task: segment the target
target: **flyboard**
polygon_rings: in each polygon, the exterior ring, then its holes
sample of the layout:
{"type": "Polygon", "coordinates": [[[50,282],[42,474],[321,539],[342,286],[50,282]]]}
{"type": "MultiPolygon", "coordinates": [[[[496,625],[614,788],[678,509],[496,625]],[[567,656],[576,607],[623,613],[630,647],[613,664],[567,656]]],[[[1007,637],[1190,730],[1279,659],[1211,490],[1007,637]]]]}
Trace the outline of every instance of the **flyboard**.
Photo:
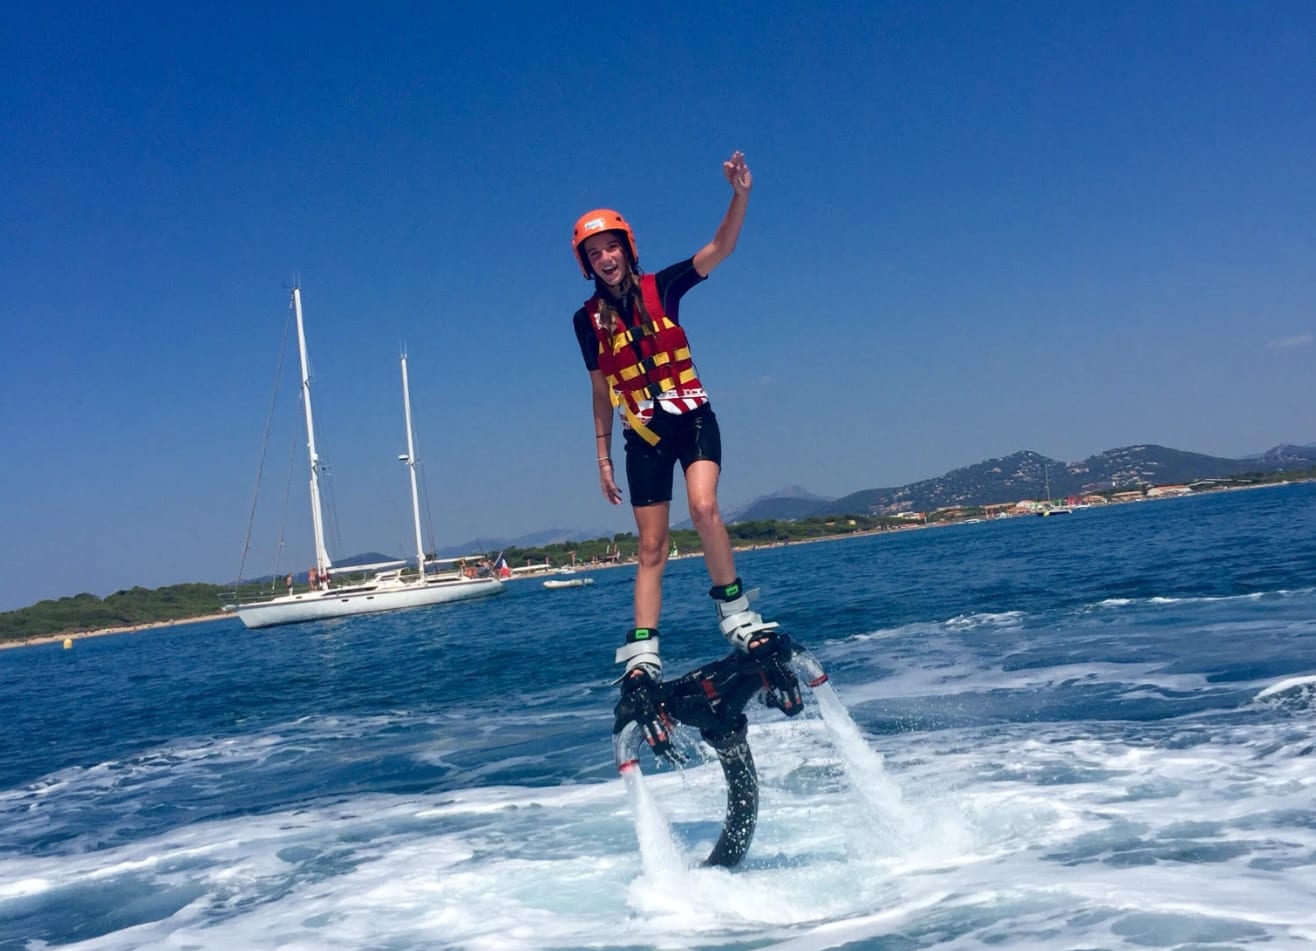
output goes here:
{"type": "MultiPolygon", "coordinates": [[[[752,841],[758,816],[758,779],[747,737],[748,720],[743,711],[751,700],[762,693],[763,702],[793,717],[804,708],[797,701],[792,708],[783,703],[763,664],[750,655],[735,651],[724,658],[697,668],[676,679],[660,683],[661,711],[672,721],[697,728],[703,740],[715,751],[727,783],[727,810],[721,834],[703,865],[732,868],[744,858],[752,841]]],[[[640,778],[639,753],[644,744],[642,731],[630,712],[619,709],[614,723],[613,748],[617,769],[625,777],[640,778]]],[[[827,675],[813,655],[780,631],[777,636],[786,642],[773,653],[778,658],[789,650],[789,664],[800,681],[813,689],[827,682],[827,675]]]]}

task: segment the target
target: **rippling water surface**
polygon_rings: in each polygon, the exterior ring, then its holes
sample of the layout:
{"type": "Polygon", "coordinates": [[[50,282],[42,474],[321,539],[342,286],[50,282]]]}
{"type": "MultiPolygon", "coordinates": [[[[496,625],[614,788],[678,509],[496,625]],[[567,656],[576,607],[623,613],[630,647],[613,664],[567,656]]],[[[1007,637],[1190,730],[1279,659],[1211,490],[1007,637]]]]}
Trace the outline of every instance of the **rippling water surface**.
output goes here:
{"type": "MultiPolygon", "coordinates": [[[[749,732],[762,783],[759,829],[746,861],[734,871],[698,867],[719,832],[725,794],[718,765],[685,735],[691,765],[676,771],[645,760],[644,802],[632,798],[611,763],[612,653],[628,621],[633,568],[598,570],[593,587],[550,591],[525,578],[494,600],[252,632],[232,620],[0,652],[0,948],[388,949],[743,948],[1002,949],[1287,948],[1316,946],[1316,486],[1305,484],[754,551],[738,557],[744,580],[763,589],[762,608],[809,647],[830,673],[836,708],[822,690],[795,721],[754,705],[749,732]]],[[[670,673],[722,654],[701,561],[670,564],[662,650],[670,673]]]]}

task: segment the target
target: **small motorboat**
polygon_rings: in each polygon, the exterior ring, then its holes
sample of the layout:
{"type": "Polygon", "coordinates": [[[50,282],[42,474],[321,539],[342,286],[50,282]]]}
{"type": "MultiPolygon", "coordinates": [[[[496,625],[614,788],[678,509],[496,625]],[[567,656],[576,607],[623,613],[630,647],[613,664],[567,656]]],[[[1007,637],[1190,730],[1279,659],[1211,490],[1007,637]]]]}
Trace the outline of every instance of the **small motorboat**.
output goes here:
{"type": "Polygon", "coordinates": [[[545,580],[542,583],[545,588],[552,589],[580,587],[591,585],[594,583],[593,579],[588,577],[566,577],[545,580]]]}

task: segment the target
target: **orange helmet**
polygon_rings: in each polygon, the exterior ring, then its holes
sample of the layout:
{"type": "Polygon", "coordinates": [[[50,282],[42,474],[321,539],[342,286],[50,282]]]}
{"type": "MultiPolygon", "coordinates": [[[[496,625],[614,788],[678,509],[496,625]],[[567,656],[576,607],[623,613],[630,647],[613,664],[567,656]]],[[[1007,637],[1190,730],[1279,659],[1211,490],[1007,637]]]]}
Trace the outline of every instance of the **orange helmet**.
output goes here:
{"type": "Polygon", "coordinates": [[[586,213],[578,219],[573,230],[573,248],[579,264],[586,279],[592,279],[594,274],[582,249],[583,242],[593,234],[611,231],[618,231],[624,234],[628,245],[632,265],[638,266],[638,251],[633,233],[628,223],[618,212],[610,209],[596,209],[586,213]]]}

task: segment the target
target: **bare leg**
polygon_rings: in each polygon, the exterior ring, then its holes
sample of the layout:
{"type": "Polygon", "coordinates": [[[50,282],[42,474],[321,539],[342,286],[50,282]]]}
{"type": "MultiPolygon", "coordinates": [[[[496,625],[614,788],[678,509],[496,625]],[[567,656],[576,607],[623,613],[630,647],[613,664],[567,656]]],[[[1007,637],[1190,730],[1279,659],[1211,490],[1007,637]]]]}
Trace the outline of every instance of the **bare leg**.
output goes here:
{"type": "Polygon", "coordinates": [[[721,468],[711,460],[698,460],[688,467],[685,474],[690,513],[693,524],[701,539],[707,569],[714,585],[730,585],[737,577],[730,540],[717,503],[717,486],[721,468]]]}
{"type": "Polygon", "coordinates": [[[641,628],[655,628],[659,626],[662,598],[661,581],[669,550],[669,527],[670,501],[633,508],[639,536],[638,562],[634,594],[635,626],[641,628]]]}

